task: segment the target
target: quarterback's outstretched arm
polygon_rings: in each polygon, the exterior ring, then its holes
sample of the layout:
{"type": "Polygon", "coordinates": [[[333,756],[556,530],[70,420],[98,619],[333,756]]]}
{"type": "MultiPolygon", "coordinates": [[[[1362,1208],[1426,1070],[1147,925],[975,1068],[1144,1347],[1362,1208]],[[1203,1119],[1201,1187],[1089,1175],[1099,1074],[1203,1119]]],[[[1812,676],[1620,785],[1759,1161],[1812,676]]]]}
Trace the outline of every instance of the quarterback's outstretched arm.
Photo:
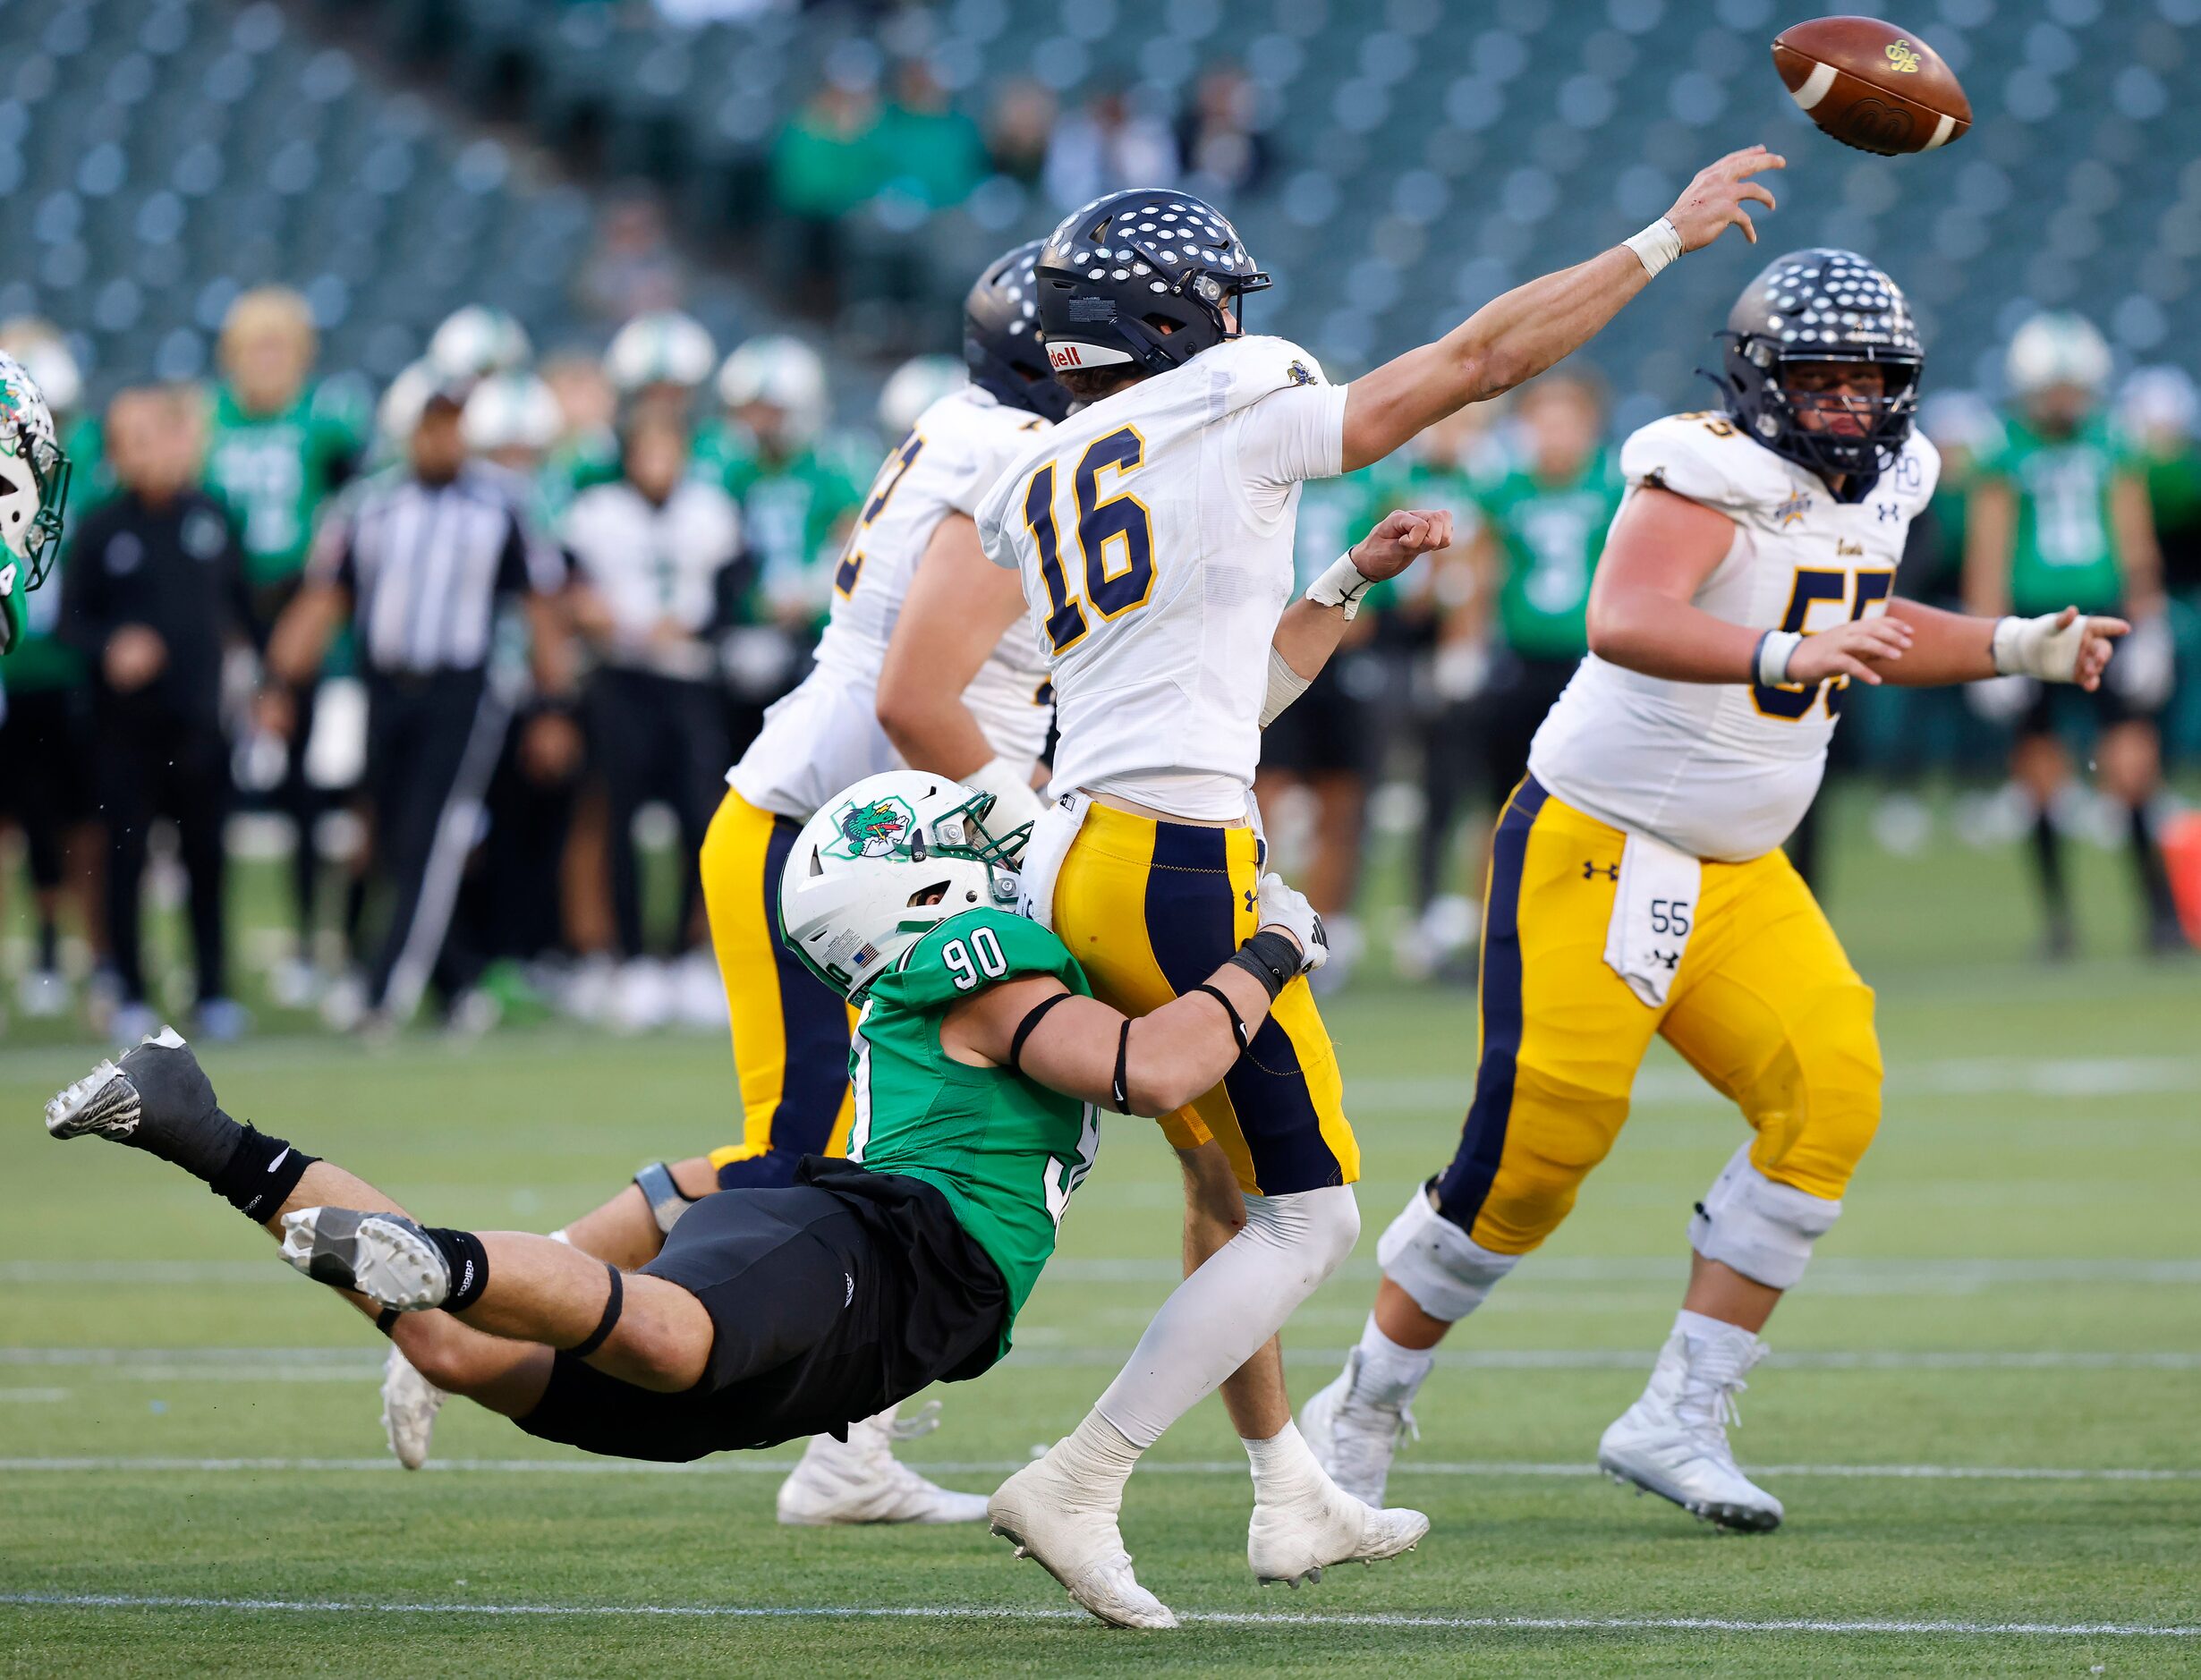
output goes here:
{"type": "Polygon", "coordinates": [[[896,749],[911,767],[966,781],[996,756],[991,746],[961,695],[1004,635],[1025,610],[1018,573],[992,565],[985,556],[972,517],[949,512],[935,529],[913,577],[880,668],[876,698],[877,717],[896,749]]]}
{"type": "Polygon", "coordinates": [[[1754,174],[1785,166],[1785,159],[1760,145],[1722,157],[1698,174],[1663,218],[1672,242],[1653,257],[1640,256],[1631,244],[1616,245],[1587,261],[1529,282],[1490,301],[1443,338],[1398,357],[1348,386],[1344,426],[1343,469],[1348,472],[1382,458],[1433,423],[1471,403],[1486,400],[1545,370],[1589,340],[1647,284],[1656,263],[1710,244],[1729,225],[1738,225],[1753,243],[1757,236],[1746,204],[1775,205],[1773,195],[1754,174]]]}

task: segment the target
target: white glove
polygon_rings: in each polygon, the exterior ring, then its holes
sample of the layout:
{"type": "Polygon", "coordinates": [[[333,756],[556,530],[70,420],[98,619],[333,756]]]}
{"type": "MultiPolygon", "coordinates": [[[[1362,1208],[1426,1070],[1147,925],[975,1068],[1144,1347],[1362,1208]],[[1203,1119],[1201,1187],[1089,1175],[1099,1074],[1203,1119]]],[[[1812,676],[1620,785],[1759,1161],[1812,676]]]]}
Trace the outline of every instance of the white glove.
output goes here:
{"type": "Polygon", "coordinates": [[[1321,920],[1304,895],[1288,886],[1278,873],[1270,872],[1260,877],[1258,900],[1259,926],[1279,926],[1291,933],[1299,944],[1303,955],[1301,973],[1308,973],[1321,967],[1329,959],[1329,946],[1321,920]]]}
{"type": "Polygon", "coordinates": [[[985,822],[989,832],[998,838],[1027,823],[1035,822],[1046,806],[1030,785],[1028,766],[1022,769],[1003,757],[996,757],[961,780],[965,785],[993,795],[995,803],[985,822]]]}
{"type": "Polygon", "coordinates": [[[2170,699],[2175,675],[2175,644],[2167,615],[2160,613],[2135,623],[2131,632],[2119,641],[2106,672],[2107,680],[2113,684],[2119,696],[2136,710],[2146,713],[2160,709],[2170,699]]]}
{"type": "Polygon", "coordinates": [[[2006,675],[1970,683],[1964,686],[1965,699],[1975,714],[1985,722],[1999,725],[2013,724],[2034,703],[2039,686],[2030,678],[2020,675],[2006,675]]]}
{"type": "Polygon", "coordinates": [[[2030,617],[2005,616],[1996,622],[1990,646],[1995,670],[2001,675],[2018,675],[2060,684],[2074,682],[2078,662],[2087,635],[2090,620],[2085,615],[2076,615],[2069,624],[2057,628],[2060,613],[2030,617]]]}

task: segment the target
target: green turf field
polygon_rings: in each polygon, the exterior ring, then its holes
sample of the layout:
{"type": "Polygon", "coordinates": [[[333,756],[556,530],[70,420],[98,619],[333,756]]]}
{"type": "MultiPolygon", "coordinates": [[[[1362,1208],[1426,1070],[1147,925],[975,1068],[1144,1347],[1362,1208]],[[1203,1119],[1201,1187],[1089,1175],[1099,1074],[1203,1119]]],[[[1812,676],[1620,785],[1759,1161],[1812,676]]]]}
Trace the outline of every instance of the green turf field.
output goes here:
{"type": "MultiPolygon", "coordinates": [[[[1846,846],[1829,903],[1881,997],[1890,1073],[1888,1120],[1812,1276],[1775,1320],[1737,1439],[1791,1514],[1775,1536],[1723,1537],[1590,1472],[1597,1432],[1634,1395],[1678,1300],[1687,1209],[1734,1145],[1740,1125],[1661,1050],[1646,1073],[1635,1120],[1566,1227],[1448,1347],[1391,1489],[1435,1521],[1417,1554],[1289,1596],[1245,1574],[1244,1458],[1212,1402],[1172,1431],[1133,1484],[1123,1525],[1143,1579],[1188,1619],[1176,1635],[1113,1633],[1069,1613],[1058,1588],[979,1531],[781,1532],[771,1520],[774,1478],[793,1450],[667,1473],[580,1459],[455,1404],[439,1432],[440,1468],[407,1476],[386,1460],[376,1416],[377,1337],[276,1260],[272,1243],[161,1163],[92,1141],[51,1144],[36,1107],[89,1053],[18,1043],[0,1051],[0,1663],[7,1674],[1246,1673],[1839,1673],[2151,1674],[2201,1670],[2201,970],[2128,961],[2115,860],[2085,861],[2106,917],[2088,962],[2051,972],[2017,961],[2032,931],[2010,857],[1955,852],[1891,861],[1846,846]]],[[[263,1039],[208,1058],[229,1107],[363,1173],[438,1222],[544,1228],[593,1202],[638,1161],[720,1141],[728,1102],[724,1048],[695,1039],[614,1041],[564,1030],[370,1051],[323,1039],[263,1039]]],[[[1174,1163],[1143,1122],[1116,1122],[1005,1367],[943,1395],[945,1426],[908,1454],[952,1485],[980,1490],[1078,1418],[1168,1286],[1176,1235],[1174,1163]]],[[[1449,1147],[1474,1040],[1467,997],[1373,985],[1330,1010],[1367,1158],[1361,1250],[1287,1336],[1296,1394],[1325,1382],[1366,1309],[1375,1233],[1449,1147]]]]}

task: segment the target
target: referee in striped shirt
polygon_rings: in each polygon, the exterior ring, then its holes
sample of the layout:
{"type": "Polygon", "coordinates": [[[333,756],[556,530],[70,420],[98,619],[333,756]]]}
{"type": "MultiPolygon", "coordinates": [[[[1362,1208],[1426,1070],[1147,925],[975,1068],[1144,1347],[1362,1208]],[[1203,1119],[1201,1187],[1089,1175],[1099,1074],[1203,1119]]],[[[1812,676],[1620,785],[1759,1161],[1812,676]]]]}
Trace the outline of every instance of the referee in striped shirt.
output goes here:
{"type": "Polygon", "coordinates": [[[370,1022],[403,1024],[432,980],[447,1006],[474,983],[480,963],[455,930],[453,918],[466,859],[480,834],[484,794],[502,750],[515,697],[489,671],[500,608],[515,600],[525,613],[538,695],[554,703],[529,718],[525,751],[538,761],[577,759],[582,737],[569,713],[555,703],[571,692],[572,675],[563,605],[564,571],[546,547],[532,540],[506,484],[468,459],[461,427],[463,392],[442,388],[429,395],[407,446],[406,462],[353,487],[331,508],[316,537],[302,589],[270,638],[262,723],[286,734],[293,689],[310,679],[347,615],[354,624],[369,695],[369,768],[375,867],[387,890],[390,918],[370,977],[370,1022]]]}

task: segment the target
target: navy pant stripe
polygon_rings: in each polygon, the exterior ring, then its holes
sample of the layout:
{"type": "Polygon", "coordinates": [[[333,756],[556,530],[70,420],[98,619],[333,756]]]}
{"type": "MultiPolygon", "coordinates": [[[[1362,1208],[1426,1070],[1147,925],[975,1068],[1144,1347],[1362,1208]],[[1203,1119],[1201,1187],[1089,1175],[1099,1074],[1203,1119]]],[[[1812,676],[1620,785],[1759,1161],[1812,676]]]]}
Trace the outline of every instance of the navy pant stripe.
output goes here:
{"type": "Polygon", "coordinates": [[[1483,1037],[1474,1090],[1455,1158],[1436,1183],[1439,1212],[1463,1230],[1470,1230],[1488,1195],[1501,1159],[1515,1089],[1517,1061],[1523,1030],[1522,966],[1517,916],[1523,872],[1530,830],[1547,797],[1546,791],[1531,776],[1517,786],[1501,815],[1493,841],[1479,995],[1483,1037]]]}
{"type": "Polygon", "coordinates": [[[726,1164],[719,1171],[720,1188],[770,1188],[789,1184],[801,1156],[826,1150],[846,1090],[850,1036],[845,999],[805,968],[778,933],[780,879],[801,826],[784,817],[778,817],[768,846],[762,889],[767,926],[773,929],[772,955],[778,984],[785,1060],[781,1096],[771,1118],[769,1154],[726,1164]]]}
{"type": "MultiPolygon", "coordinates": [[[[1236,892],[1228,876],[1228,830],[1160,823],[1143,902],[1147,936],[1158,965],[1173,990],[1181,996],[1202,983],[1236,951],[1236,892]]],[[[1342,1170],[1321,1133],[1320,1119],[1291,1039],[1271,1017],[1258,1031],[1247,1053],[1223,1080],[1263,1193],[1274,1196],[1342,1183],[1342,1170]]]]}

